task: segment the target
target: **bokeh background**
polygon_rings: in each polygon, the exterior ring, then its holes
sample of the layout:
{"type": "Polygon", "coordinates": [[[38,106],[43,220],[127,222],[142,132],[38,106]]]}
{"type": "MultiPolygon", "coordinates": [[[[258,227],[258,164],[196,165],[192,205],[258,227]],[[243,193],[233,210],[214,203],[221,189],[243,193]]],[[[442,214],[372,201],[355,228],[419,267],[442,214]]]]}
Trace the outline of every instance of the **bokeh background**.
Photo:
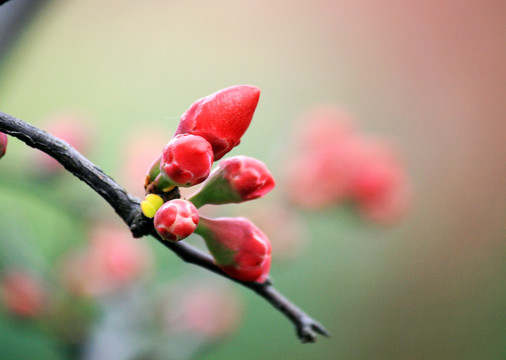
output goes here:
{"type": "MultiPolygon", "coordinates": [[[[311,345],[300,345],[289,322],[249,290],[233,287],[244,305],[240,326],[225,340],[196,356],[203,359],[500,359],[506,358],[506,144],[506,4],[502,1],[400,1],[206,1],[51,1],[47,2],[0,64],[0,110],[42,127],[51,115],[69,110],[85,114],[92,136],[89,158],[134,193],[142,193],[142,178],[132,179],[125,175],[124,166],[134,155],[129,151],[146,131],[170,138],[181,114],[196,99],[233,84],[254,84],[263,91],[255,117],[240,146],[231,152],[260,158],[278,175],[294,121],[300,113],[319,103],[334,103],[347,109],[358,119],[364,132],[386,135],[397,143],[416,192],[411,211],[396,223],[387,226],[371,223],[342,207],[324,211],[299,213],[308,230],[302,252],[289,261],[274,261],[272,271],[277,288],[326,326],[333,336],[311,345]]],[[[0,219],[3,263],[29,261],[41,250],[49,263],[36,265],[47,270],[53,258],[86,237],[80,214],[115,217],[105,203],[72,178],[49,184],[14,180],[25,168],[31,152],[25,145],[11,138],[8,153],[0,164],[0,219]]],[[[56,339],[47,337],[41,329],[2,315],[0,351],[13,358],[30,358],[30,350],[42,358],[66,358],[56,339]]],[[[157,243],[146,238],[156,256],[153,276],[160,281],[205,273],[181,262],[157,243]]],[[[222,210],[237,215],[241,205],[222,210]]]]}

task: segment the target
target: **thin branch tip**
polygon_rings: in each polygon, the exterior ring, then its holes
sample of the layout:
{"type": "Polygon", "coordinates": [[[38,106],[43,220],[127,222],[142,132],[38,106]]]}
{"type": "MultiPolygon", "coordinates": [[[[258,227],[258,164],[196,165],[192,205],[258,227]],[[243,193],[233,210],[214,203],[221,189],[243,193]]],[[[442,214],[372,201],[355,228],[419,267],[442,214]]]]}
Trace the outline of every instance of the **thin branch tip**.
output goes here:
{"type": "Polygon", "coordinates": [[[301,317],[300,321],[297,325],[297,334],[302,343],[312,343],[316,342],[319,334],[327,338],[330,338],[330,333],[319,323],[313,319],[306,315],[303,317],[301,317]]]}

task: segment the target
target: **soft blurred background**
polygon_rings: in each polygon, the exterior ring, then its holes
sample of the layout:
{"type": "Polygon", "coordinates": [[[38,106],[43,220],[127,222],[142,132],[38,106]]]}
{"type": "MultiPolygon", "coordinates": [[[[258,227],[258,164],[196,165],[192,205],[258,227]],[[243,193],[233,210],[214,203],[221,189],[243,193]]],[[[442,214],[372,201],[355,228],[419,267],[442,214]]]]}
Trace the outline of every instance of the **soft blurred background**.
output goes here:
{"type": "MultiPolygon", "coordinates": [[[[52,1],[48,0],[0,60],[0,110],[65,137],[76,137],[82,152],[134,194],[142,196],[143,170],[173,133],[180,116],[194,100],[233,84],[254,84],[263,91],[253,122],[233,154],[243,154],[263,160],[280,180],[275,191],[255,203],[214,208],[209,212],[236,216],[282,202],[285,209],[272,212],[281,225],[265,224],[276,238],[288,233],[291,241],[276,245],[271,273],[277,288],[326,326],[332,337],[307,346],[297,342],[292,324],[255,294],[185,263],[150,238],[132,241],[107,204],[69,174],[59,174],[19,141],[10,137],[6,156],[0,161],[0,266],[4,274],[0,329],[1,359],[165,359],[498,359],[506,359],[506,106],[506,2],[498,0],[464,1],[238,1],[52,1]],[[311,210],[285,205],[284,162],[297,149],[292,133],[302,114],[322,103],[338,106],[353,116],[361,132],[387,138],[396,146],[413,190],[410,207],[394,221],[383,223],[362,216],[352,207],[339,205],[311,210]],[[56,125],[59,118],[69,118],[76,124],[65,130],[56,125]],[[26,304],[16,298],[19,294],[32,296],[26,304]],[[108,250],[121,257],[107,258],[108,250]]],[[[9,1],[0,11],[11,11],[17,0],[9,1]]],[[[199,238],[188,241],[200,247],[199,238]]]]}

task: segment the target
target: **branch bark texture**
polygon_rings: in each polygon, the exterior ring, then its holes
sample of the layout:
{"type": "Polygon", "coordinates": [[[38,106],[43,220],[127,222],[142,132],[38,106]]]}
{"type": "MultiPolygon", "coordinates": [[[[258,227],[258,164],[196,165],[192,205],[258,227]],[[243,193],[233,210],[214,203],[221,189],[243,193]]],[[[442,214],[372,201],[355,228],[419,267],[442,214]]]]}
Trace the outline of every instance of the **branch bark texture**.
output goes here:
{"type": "MultiPolygon", "coordinates": [[[[170,242],[162,240],[154,229],[152,220],[145,217],[142,213],[140,206],[140,199],[130,194],[100,169],[67,143],[28,123],[0,111],[0,131],[17,138],[34,148],[41,150],[54,158],[63,165],[65,169],[87,184],[98,194],[108,202],[118,215],[128,226],[134,237],[141,237],[149,234],[173,252],[184,261],[204,268],[250,289],[262,297],[283,314],[295,325],[297,335],[302,342],[315,342],[318,334],[329,337],[328,333],[322,325],[313,319],[274,288],[270,281],[262,283],[239,281],[227,275],[215,265],[211,256],[183,242],[170,242]]],[[[178,198],[180,193],[176,190],[170,195],[174,198],[178,198]]]]}

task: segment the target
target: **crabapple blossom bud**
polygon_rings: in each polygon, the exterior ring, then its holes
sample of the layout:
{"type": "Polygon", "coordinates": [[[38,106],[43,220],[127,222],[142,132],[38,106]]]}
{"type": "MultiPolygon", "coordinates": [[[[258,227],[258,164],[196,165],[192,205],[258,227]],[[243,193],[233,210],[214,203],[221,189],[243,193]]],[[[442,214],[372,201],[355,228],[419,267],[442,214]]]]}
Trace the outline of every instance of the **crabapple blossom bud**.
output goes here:
{"type": "Polygon", "coordinates": [[[241,136],[245,133],[251,121],[259,99],[260,91],[257,87],[250,85],[237,85],[226,88],[198,100],[193,103],[190,107],[182,116],[178,127],[175,134],[190,134],[202,136],[211,144],[214,154],[215,161],[219,159],[240,143],[241,136]]]}
{"type": "Polygon", "coordinates": [[[214,258],[217,266],[230,276],[242,281],[249,281],[264,282],[267,278],[269,273],[271,260],[271,244],[266,235],[249,220],[241,217],[237,218],[225,218],[210,219],[201,216],[198,226],[195,232],[203,237],[210,252],[214,258]]]}
{"type": "Polygon", "coordinates": [[[149,218],[153,218],[155,215],[158,209],[162,206],[164,202],[162,198],[159,196],[155,194],[148,194],[145,199],[141,202],[141,209],[144,215],[149,218]]]}
{"type": "Polygon", "coordinates": [[[190,200],[198,207],[207,204],[214,204],[237,203],[255,199],[263,196],[274,188],[275,182],[272,175],[269,171],[264,163],[256,159],[245,156],[236,156],[220,161],[218,166],[211,174],[202,187],[190,200]]]}
{"type": "Polygon", "coordinates": [[[5,155],[6,151],[7,145],[8,140],[7,135],[1,132],[0,133],[0,158],[1,158],[5,155]]]}
{"type": "Polygon", "coordinates": [[[213,163],[213,154],[211,146],[207,140],[200,136],[188,134],[181,134],[174,137],[170,141],[163,149],[160,165],[161,177],[177,186],[188,187],[201,183],[208,177],[213,163]]]}
{"type": "Polygon", "coordinates": [[[181,199],[174,199],[163,204],[156,213],[154,219],[154,226],[159,235],[165,240],[174,241],[182,240],[192,234],[195,230],[199,221],[199,216],[196,207],[189,201],[181,199]]]}

